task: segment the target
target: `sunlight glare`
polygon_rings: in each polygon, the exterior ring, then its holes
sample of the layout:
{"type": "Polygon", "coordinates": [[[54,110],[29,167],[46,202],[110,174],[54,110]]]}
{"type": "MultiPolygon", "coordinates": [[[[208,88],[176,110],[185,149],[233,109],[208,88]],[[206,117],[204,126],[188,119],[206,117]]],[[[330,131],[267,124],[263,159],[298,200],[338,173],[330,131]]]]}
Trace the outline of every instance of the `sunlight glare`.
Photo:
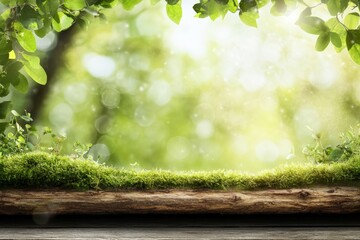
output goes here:
{"type": "Polygon", "coordinates": [[[148,98],[153,101],[153,102],[159,106],[163,106],[167,104],[171,100],[172,96],[172,90],[170,84],[163,80],[158,80],[153,82],[152,82],[147,93],[148,98]]]}
{"type": "Polygon", "coordinates": [[[256,144],[256,150],[255,148],[257,158],[261,161],[266,162],[271,162],[276,161],[280,154],[278,146],[273,142],[269,140],[264,140],[256,144]]]}
{"type": "Polygon", "coordinates": [[[73,112],[72,108],[67,104],[63,103],[59,103],[61,104],[56,105],[49,114],[49,119],[54,126],[56,126],[57,129],[62,129],[60,128],[68,127],[72,124],[73,112]]]}
{"type": "Polygon", "coordinates": [[[85,54],[82,60],[84,66],[89,73],[93,76],[99,78],[105,78],[109,77],[115,72],[116,66],[114,60],[111,58],[106,56],[102,56],[94,53],[89,53],[85,54]]]}
{"type": "Polygon", "coordinates": [[[196,131],[197,135],[201,138],[208,138],[212,136],[214,129],[212,122],[208,120],[203,120],[199,122],[198,122],[196,126],[196,131]]]}
{"type": "Polygon", "coordinates": [[[254,71],[252,72],[246,72],[242,74],[239,78],[240,81],[245,90],[249,92],[254,92],[259,90],[266,84],[267,80],[263,73],[260,71],[254,71]]]}
{"type": "Polygon", "coordinates": [[[167,147],[168,158],[174,160],[182,160],[189,156],[189,155],[191,151],[191,147],[190,143],[186,138],[178,136],[178,137],[173,138],[168,142],[167,147]]]}

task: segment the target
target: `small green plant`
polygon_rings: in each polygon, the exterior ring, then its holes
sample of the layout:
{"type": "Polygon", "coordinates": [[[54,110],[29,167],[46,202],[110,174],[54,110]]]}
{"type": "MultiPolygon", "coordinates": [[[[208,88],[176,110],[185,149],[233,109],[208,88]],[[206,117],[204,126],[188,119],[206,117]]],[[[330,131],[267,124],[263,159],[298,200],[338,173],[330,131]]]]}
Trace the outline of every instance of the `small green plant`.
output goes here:
{"type": "Polygon", "coordinates": [[[324,147],[321,141],[321,134],[313,134],[314,144],[306,146],[303,150],[303,152],[306,158],[316,163],[328,163],[348,160],[352,156],[360,154],[360,125],[358,125],[356,129],[352,127],[347,132],[340,135],[342,142],[335,147],[329,146],[324,147]]]}
{"type": "Polygon", "coordinates": [[[37,141],[38,143],[37,144],[38,148],[42,151],[48,151],[52,153],[59,154],[60,154],[63,144],[67,137],[59,134],[55,134],[52,130],[52,129],[48,127],[44,127],[42,130],[42,136],[50,136],[50,146],[46,147],[41,145],[41,139],[39,135],[38,136],[37,141]]]}
{"type": "Polygon", "coordinates": [[[0,135],[0,156],[13,154],[18,153],[22,153],[31,151],[35,149],[34,144],[29,140],[36,135],[36,130],[29,123],[33,121],[31,117],[30,113],[25,112],[25,114],[21,115],[13,109],[11,112],[10,121],[2,123],[1,125],[4,130],[0,135]],[[21,124],[22,121],[25,124],[21,124]]]}
{"type": "Polygon", "coordinates": [[[91,155],[88,154],[90,149],[91,149],[92,145],[93,144],[84,144],[77,141],[76,141],[73,146],[73,150],[74,154],[72,155],[76,158],[79,158],[84,159],[93,160],[91,155]]]}
{"type": "MultiPolygon", "coordinates": [[[[54,133],[52,129],[48,127],[44,127],[39,130],[31,124],[33,120],[31,117],[30,113],[26,112],[22,115],[12,109],[9,121],[7,122],[0,123],[0,125],[3,129],[0,134],[0,157],[5,156],[36,151],[40,151],[52,153],[59,155],[61,152],[66,136],[54,133]]],[[[84,144],[76,142],[73,149],[74,152],[73,157],[78,158],[91,159],[91,157],[87,154],[92,145],[90,144],[84,144]]]]}

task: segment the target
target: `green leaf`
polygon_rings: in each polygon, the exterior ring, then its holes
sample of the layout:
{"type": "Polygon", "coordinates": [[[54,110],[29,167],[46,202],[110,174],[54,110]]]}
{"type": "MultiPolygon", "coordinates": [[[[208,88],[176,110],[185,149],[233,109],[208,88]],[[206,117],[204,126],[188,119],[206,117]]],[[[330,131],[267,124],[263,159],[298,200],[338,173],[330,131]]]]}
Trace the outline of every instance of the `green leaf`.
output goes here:
{"type": "Polygon", "coordinates": [[[42,27],[43,26],[43,22],[39,13],[29,5],[25,5],[22,9],[20,13],[20,18],[19,16],[18,21],[27,29],[32,30],[36,30],[42,27]]]}
{"type": "Polygon", "coordinates": [[[6,73],[11,75],[15,75],[16,74],[20,71],[23,66],[24,65],[20,62],[15,60],[11,60],[13,61],[10,61],[8,65],[5,68],[6,73]]]}
{"type": "Polygon", "coordinates": [[[201,1],[201,3],[195,4],[193,8],[198,14],[195,16],[202,18],[209,17],[213,20],[217,19],[218,17],[222,16],[224,17],[228,11],[235,12],[237,11],[237,0],[229,0],[227,5],[226,3],[226,5],[218,3],[214,0],[211,0],[207,1],[201,1]]]}
{"type": "Polygon", "coordinates": [[[130,10],[142,1],[143,0],[119,0],[125,10],[130,10]]]}
{"type": "Polygon", "coordinates": [[[329,19],[326,23],[326,25],[330,30],[330,31],[338,33],[340,35],[346,35],[346,30],[344,26],[335,18],[333,18],[329,19]]]}
{"type": "Polygon", "coordinates": [[[301,13],[299,17],[300,19],[304,17],[308,17],[311,16],[312,12],[312,9],[309,7],[308,7],[304,9],[301,13]]]}
{"type": "Polygon", "coordinates": [[[59,0],[36,0],[36,5],[37,5],[39,10],[42,14],[43,15],[47,17],[42,20],[48,20],[48,17],[54,17],[57,13],[60,5],[59,0]]]}
{"type": "MultiPolygon", "coordinates": [[[[215,2],[221,5],[227,5],[229,2],[229,0],[215,0],[215,2]]],[[[175,0],[171,0],[169,1],[173,1],[175,0]]]]}
{"type": "Polygon", "coordinates": [[[64,6],[69,9],[74,10],[81,10],[85,7],[86,7],[87,4],[86,4],[85,0],[64,0],[64,6]]]}
{"type": "Polygon", "coordinates": [[[45,4],[46,9],[48,13],[50,13],[51,16],[53,16],[57,14],[59,6],[60,5],[59,0],[47,0],[45,4]]]}
{"type": "Polygon", "coordinates": [[[0,122],[0,132],[3,133],[9,125],[9,123],[7,122],[0,122]]]}
{"type": "Polygon", "coordinates": [[[5,5],[8,5],[10,1],[11,0],[0,0],[0,4],[1,3],[5,5]]]}
{"type": "Polygon", "coordinates": [[[334,161],[336,161],[340,160],[340,159],[344,153],[344,150],[342,149],[337,148],[332,151],[331,152],[329,156],[329,160],[334,161]]]}
{"type": "Polygon", "coordinates": [[[166,6],[166,11],[168,16],[174,23],[179,24],[181,20],[182,16],[182,12],[181,1],[178,1],[176,5],[172,5],[168,4],[166,6]]]}
{"type": "Polygon", "coordinates": [[[201,3],[196,3],[198,4],[194,4],[193,9],[196,13],[201,13],[199,12],[206,10],[204,9],[203,8],[201,3]]]}
{"type": "Polygon", "coordinates": [[[6,73],[2,73],[0,76],[0,83],[4,88],[8,88],[10,84],[9,78],[7,74],[6,73]]]}
{"type": "Polygon", "coordinates": [[[33,80],[39,84],[44,85],[46,84],[47,80],[47,76],[45,71],[40,64],[40,60],[39,57],[22,53],[22,55],[24,59],[23,64],[24,64],[24,68],[26,72],[33,80]]]}
{"type": "Polygon", "coordinates": [[[15,22],[14,25],[15,32],[15,36],[18,42],[23,49],[29,52],[35,52],[36,50],[36,42],[34,34],[31,31],[24,28],[21,23],[17,22],[15,22]]]}
{"type": "Polygon", "coordinates": [[[1,84],[0,85],[0,97],[5,97],[10,94],[10,90],[11,89],[7,88],[1,84]]]}
{"type": "Polygon", "coordinates": [[[240,18],[243,23],[249,26],[253,27],[257,27],[257,20],[259,17],[258,10],[258,6],[256,1],[254,0],[241,0],[239,6],[241,11],[239,13],[240,18]]]}
{"type": "Polygon", "coordinates": [[[27,92],[28,88],[28,83],[26,78],[19,72],[23,65],[21,62],[16,61],[12,61],[9,65],[7,65],[5,69],[6,71],[6,79],[8,83],[7,88],[9,87],[10,83],[18,90],[23,93],[27,92]]]}
{"type": "Polygon", "coordinates": [[[106,8],[112,8],[116,6],[118,2],[117,0],[103,0],[100,5],[101,7],[106,8]]]}
{"type": "Polygon", "coordinates": [[[11,9],[9,8],[5,10],[0,14],[2,15],[0,15],[3,20],[11,18],[10,17],[11,13],[11,9]]]}
{"type": "Polygon", "coordinates": [[[318,38],[316,42],[315,48],[317,51],[321,51],[325,50],[328,45],[329,45],[330,41],[330,32],[323,32],[325,33],[321,33],[318,38]]]}
{"type": "Polygon", "coordinates": [[[327,5],[327,6],[329,13],[333,16],[338,15],[336,14],[341,13],[347,8],[349,1],[349,0],[328,0],[327,5]]]}
{"type": "MultiPolygon", "coordinates": [[[[347,33],[346,30],[343,25],[339,23],[339,21],[335,18],[330,18],[326,23],[331,32],[338,34],[338,35],[340,38],[341,42],[341,47],[337,47],[338,46],[334,44],[334,40],[336,41],[333,37],[333,35],[331,35],[331,40],[337,52],[339,52],[343,50],[345,48],[346,44],[346,37],[347,33]]],[[[340,44],[338,44],[339,46],[340,46],[340,44]]]]}
{"type": "Polygon", "coordinates": [[[8,96],[10,92],[9,88],[4,86],[5,85],[0,84],[0,97],[4,97],[8,96]]]}
{"type": "Polygon", "coordinates": [[[71,27],[74,21],[74,19],[68,16],[62,12],[58,12],[55,16],[53,20],[52,21],[52,25],[55,31],[60,32],[67,29],[71,27]]]}
{"type": "Polygon", "coordinates": [[[242,12],[245,12],[253,10],[255,7],[257,10],[257,4],[256,0],[244,0],[240,1],[240,2],[239,6],[242,12]]]}
{"type": "Polygon", "coordinates": [[[348,32],[347,30],[346,42],[347,48],[349,53],[351,57],[354,62],[360,65],[360,34],[359,30],[349,30],[348,32]]]}
{"type": "Polygon", "coordinates": [[[346,42],[348,50],[350,50],[354,45],[359,44],[360,44],[360,30],[348,30],[347,33],[346,42]]]}
{"type": "Polygon", "coordinates": [[[227,5],[228,6],[228,10],[233,13],[237,12],[238,11],[238,7],[239,5],[238,0],[230,0],[227,5]]]}
{"type": "Polygon", "coordinates": [[[44,19],[44,23],[43,27],[37,30],[35,30],[35,34],[39,37],[42,38],[47,35],[51,30],[52,32],[51,24],[52,26],[52,22],[51,19],[47,18],[48,19],[44,19]]]}
{"type": "Polygon", "coordinates": [[[216,3],[216,1],[209,1],[208,8],[207,10],[210,18],[212,20],[214,20],[221,16],[224,17],[228,11],[228,6],[226,5],[216,3]]]}
{"type": "Polygon", "coordinates": [[[313,34],[320,35],[321,33],[329,31],[329,28],[328,28],[323,20],[317,17],[309,16],[311,17],[306,17],[300,18],[297,22],[298,25],[305,31],[311,34],[313,34]]]}
{"type": "Polygon", "coordinates": [[[330,32],[330,39],[332,44],[337,48],[341,48],[342,46],[342,41],[339,35],[340,34],[338,34],[334,32],[330,32]]]}
{"type": "Polygon", "coordinates": [[[354,12],[355,13],[351,13],[346,16],[344,20],[344,24],[346,25],[348,29],[357,29],[358,25],[359,27],[359,22],[360,18],[359,14],[354,12]]]}
{"type": "Polygon", "coordinates": [[[253,27],[257,27],[257,19],[259,18],[259,14],[257,12],[253,11],[254,12],[246,12],[240,13],[240,18],[243,23],[249,26],[253,27]]]}
{"type": "Polygon", "coordinates": [[[11,106],[11,102],[9,101],[3,101],[5,102],[1,102],[0,105],[0,119],[5,119],[7,115],[10,110],[11,106]]]}
{"type": "Polygon", "coordinates": [[[2,55],[7,54],[12,50],[12,46],[11,41],[6,38],[5,34],[1,33],[4,35],[1,36],[0,34],[0,54],[2,55]]]}
{"type": "Polygon", "coordinates": [[[20,73],[17,74],[19,75],[15,78],[11,79],[11,83],[14,88],[19,91],[23,93],[26,93],[28,90],[29,85],[26,77],[20,73]]]}
{"type": "Polygon", "coordinates": [[[284,0],[275,0],[274,4],[273,5],[270,10],[271,14],[275,16],[277,16],[284,15],[287,10],[287,7],[284,0]]]}
{"type": "Polygon", "coordinates": [[[0,77],[0,97],[4,97],[8,95],[9,93],[9,80],[6,74],[1,74],[0,77]]]}
{"type": "Polygon", "coordinates": [[[27,64],[26,63],[24,68],[26,72],[33,80],[39,84],[44,85],[45,85],[47,81],[47,77],[46,73],[42,67],[40,65],[34,66],[27,64]]]}
{"type": "Polygon", "coordinates": [[[12,110],[10,111],[12,115],[16,117],[20,117],[21,116],[16,110],[12,110]]]}
{"type": "Polygon", "coordinates": [[[4,64],[8,63],[9,59],[9,54],[7,53],[8,54],[4,54],[0,55],[0,65],[6,65],[4,64]]]}
{"type": "MultiPolygon", "coordinates": [[[[167,4],[170,5],[175,5],[181,0],[166,0],[167,4]]],[[[227,2],[223,4],[227,4],[228,0],[216,0],[222,2],[227,1],[227,2]]]]}
{"type": "Polygon", "coordinates": [[[44,5],[46,1],[42,0],[36,0],[36,6],[37,6],[39,11],[43,13],[46,13],[46,9],[44,5]]]}

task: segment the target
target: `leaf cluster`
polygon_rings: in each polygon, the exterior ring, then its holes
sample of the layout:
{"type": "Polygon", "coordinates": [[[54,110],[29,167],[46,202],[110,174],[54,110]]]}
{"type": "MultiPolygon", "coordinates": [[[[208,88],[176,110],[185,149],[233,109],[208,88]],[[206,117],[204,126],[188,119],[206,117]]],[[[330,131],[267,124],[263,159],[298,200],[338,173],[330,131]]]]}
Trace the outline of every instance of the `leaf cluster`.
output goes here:
{"type": "MultiPolygon", "coordinates": [[[[45,71],[41,65],[41,60],[37,54],[36,37],[42,38],[51,31],[61,32],[69,28],[76,22],[83,24],[86,20],[88,16],[97,17],[101,16],[101,9],[114,7],[118,0],[0,0],[0,99],[7,96],[10,92],[10,85],[24,94],[28,91],[28,77],[40,84],[44,85],[47,81],[47,76],[45,71]]],[[[0,119],[4,119],[9,111],[7,101],[0,104],[0,119]]]]}
{"type": "Polygon", "coordinates": [[[11,118],[9,122],[5,122],[1,123],[0,144],[0,156],[11,155],[11,154],[22,153],[28,152],[36,148],[30,141],[30,138],[34,135],[36,135],[35,131],[29,123],[33,120],[28,112],[23,115],[18,114],[17,112],[13,110],[11,118]],[[19,124],[22,120],[25,124],[23,125],[19,124]]]}
{"type": "MultiPolygon", "coordinates": [[[[36,37],[42,38],[51,31],[61,32],[68,29],[76,23],[80,25],[87,24],[89,17],[103,17],[102,10],[106,8],[112,8],[120,3],[124,9],[130,10],[144,0],[0,0],[0,119],[4,119],[9,111],[8,102],[1,103],[1,99],[10,93],[10,86],[22,92],[28,92],[28,77],[40,84],[46,84],[47,80],[46,72],[41,65],[41,60],[37,54],[36,37]]],[[[254,27],[258,25],[257,21],[260,16],[259,9],[270,4],[270,11],[274,16],[284,15],[297,8],[303,10],[299,17],[297,24],[306,32],[317,36],[315,47],[318,51],[322,51],[331,43],[338,52],[346,48],[354,61],[360,65],[360,2],[356,0],[316,0],[311,1],[301,0],[200,0],[192,7],[199,18],[209,18],[214,20],[220,17],[224,17],[227,13],[238,14],[242,23],[254,27]],[[328,20],[314,14],[314,8],[324,8],[328,14],[328,20]]],[[[151,0],[152,5],[161,2],[166,3],[166,12],[170,19],[176,23],[180,23],[182,16],[182,0],[151,0]]]]}
{"type": "Polygon", "coordinates": [[[321,51],[325,50],[327,46],[331,43],[335,48],[339,52],[346,48],[355,63],[360,64],[360,8],[359,1],[355,0],[330,0],[312,1],[317,3],[311,5],[302,0],[241,0],[239,3],[238,0],[200,0],[200,2],[194,5],[194,9],[198,17],[210,17],[213,21],[220,16],[224,16],[229,12],[234,13],[238,12],[241,20],[245,24],[253,27],[257,27],[257,20],[259,17],[259,9],[266,5],[271,4],[270,12],[275,16],[281,16],[298,8],[304,8],[299,17],[297,24],[306,32],[318,36],[315,46],[316,50],[321,51]],[[329,18],[324,20],[320,17],[313,14],[315,8],[326,8],[329,18]]]}
{"type": "Polygon", "coordinates": [[[354,156],[360,156],[360,125],[356,128],[351,128],[347,132],[340,135],[341,141],[342,142],[335,147],[329,146],[324,146],[321,141],[321,134],[313,134],[314,143],[307,146],[303,149],[303,153],[305,154],[306,158],[315,163],[332,163],[337,162],[346,161],[350,159],[354,156]]]}
{"type": "MultiPolygon", "coordinates": [[[[11,110],[10,119],[9,121],[0,123],[0,156],[7,156],[22,153],[26,153],[36,151],[42,151],[56,154],[60,154],[66,137],[59,134],[54,133],[50,127],[37,128],[31,124],[33,120],[30,114],[26,112],[22,115],[14,110],[11,110]]],[[[88,153],[92,145],[75,142],[73,148],[73,152],[72,156],[76,158],[91,159],[88,153]]]]}

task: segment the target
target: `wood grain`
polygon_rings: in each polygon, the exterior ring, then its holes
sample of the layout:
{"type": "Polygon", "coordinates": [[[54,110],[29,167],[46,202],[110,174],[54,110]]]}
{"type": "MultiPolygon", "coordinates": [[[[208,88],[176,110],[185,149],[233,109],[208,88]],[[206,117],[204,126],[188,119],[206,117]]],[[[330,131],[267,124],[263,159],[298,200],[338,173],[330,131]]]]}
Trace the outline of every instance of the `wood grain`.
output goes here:
{"type": "Polygon", "coordinates": [[[309,213],[360,213],[360,189],[351,187],[339,187],[335,188],[318,187],[320,188],[302,189],[247,191],[206,191],[184,190],[154,191],[90,191],[84,192],[56,191],[0,190],[0,214],[4,215],[59,214],[145,214],[149,213],[156,214],[197,214],[210,213],[233,214],[286,214],[309,213]]]}
{"type": "Polygon", "coordinates": [[[54,228],[28,229],[14,228],[0,229],[0,239],[76,239],[80,240],[85,239],[103,239],[116,239],[120,240],[124,239],[142,239],[155,240],[183,239],[210,240],[227,239],[231,240],[240,239],[247,239],[251,240],[258,239],[285,239],[302,239],[351,240],[359,239],[360,231],[358,228],[330,228],[325,228],[157,228],[155,229],[147,228],[62,228],[58,229],[54,228]]]}

